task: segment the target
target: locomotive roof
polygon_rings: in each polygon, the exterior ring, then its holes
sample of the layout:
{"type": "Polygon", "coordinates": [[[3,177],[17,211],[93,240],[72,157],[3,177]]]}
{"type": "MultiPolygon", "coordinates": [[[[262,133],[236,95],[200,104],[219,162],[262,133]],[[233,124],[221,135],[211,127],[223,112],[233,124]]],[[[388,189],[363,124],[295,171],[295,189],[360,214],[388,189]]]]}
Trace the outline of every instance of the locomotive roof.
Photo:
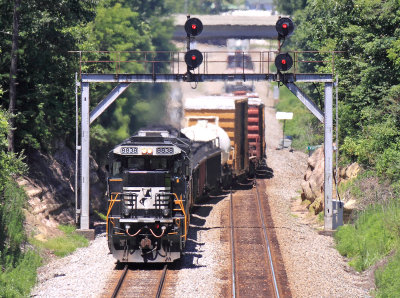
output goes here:
{"type": "Polygon", "coordinates": [[[190,151],[190,140],[182,133],[177,129],[171,126],[161,125],[153,125],[139,130],[136,134],[130,137],[119,144],[116,147],[123,145],[153,145],[157,146],[168,145],[174,145],[187,153],[190,151]]]}

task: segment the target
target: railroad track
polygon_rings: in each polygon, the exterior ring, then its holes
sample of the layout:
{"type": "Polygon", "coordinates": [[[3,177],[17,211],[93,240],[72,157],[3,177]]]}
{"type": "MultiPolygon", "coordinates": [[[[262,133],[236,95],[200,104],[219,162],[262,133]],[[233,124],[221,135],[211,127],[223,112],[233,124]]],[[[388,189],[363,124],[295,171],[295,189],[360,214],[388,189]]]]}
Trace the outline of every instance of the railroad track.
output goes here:
{"type": "Polygon", "coordinates": [[[121,297],[153,297],[160,298],[165,287],[168,269],[168,265],[164,265],[163,269],[158,269],[159,265],[154,268],[138,269],[133,269],[126,265],[118,277],[113,279],[114,287],[110,286],[107,292],[102,297],[112,298],[121,297]],[[113,294],[109,294],[111,290],[113,294]],[[119,281],[115,283],[116,279],[119,281]]]}
{"type": "Polygon", "coordinates": [[[251,184],[247,185],[249,189],[239,190],[230,195],[231,257],[232,260],[231,265],[232,297],[290,297],[291,295],[283,262],[280,253],[279,246],[274,230],[266,228],[272,226],[272,219],[270,215],[269,206],[265,196],[265,184],[263,180],[254,180],[254,188],[251,184]]]}

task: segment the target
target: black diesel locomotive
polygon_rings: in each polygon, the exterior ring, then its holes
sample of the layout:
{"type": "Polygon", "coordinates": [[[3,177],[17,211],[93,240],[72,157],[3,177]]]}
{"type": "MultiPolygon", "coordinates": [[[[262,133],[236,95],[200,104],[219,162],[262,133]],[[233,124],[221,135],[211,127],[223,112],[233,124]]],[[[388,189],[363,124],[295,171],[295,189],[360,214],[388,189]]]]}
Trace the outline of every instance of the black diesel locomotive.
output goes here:
{"type": "Polygon", "coordinates": [[[107,239],[110,251],[119,262],[172,262],[180,258],[185,246],[189,224],[191,206],[210,190],[219,187],[221,182],[221,150],[218,145],[218,139],[206,142],[194,142],[188,139],[184,134],[172,127],[160,126],[141,130],[136,134],[115,147],[109,154],[109,163],[108,167],[110,174],[108,181],[107,239]]]}

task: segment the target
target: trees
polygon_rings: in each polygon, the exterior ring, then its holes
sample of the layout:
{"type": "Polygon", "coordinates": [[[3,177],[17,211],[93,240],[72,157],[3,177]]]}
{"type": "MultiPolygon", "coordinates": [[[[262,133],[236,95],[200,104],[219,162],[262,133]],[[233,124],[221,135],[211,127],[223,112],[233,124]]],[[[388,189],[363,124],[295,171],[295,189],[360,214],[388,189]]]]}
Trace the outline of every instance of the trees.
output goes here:
{"type": "MultiPolygon", "coordinates": [[[[130,51],[122,53],[112,53],[100,54],[104,60],[118,60],[123,61],[144,60],[145,56],[139,52],[144,51],[166,51],[175,49],[171,42],[173,30],[173,22],[165,16],[170,12],[170,8],[157,1],[106,1],[97,7],[95,20],[88,25],[87,38],[79,48],[87,50],[130,51]]],[[[106,110],[92,126],[92,152],[101,160],[105,160],[106,150],[129,136],[140,127],[150,123],[163,121],[166,100],[168,96],[169,85],[163,84],[143,84],[135,83],[130,86],[121,97],[106,110]]],[[[152,63],[120,63],[120,73],[140,73],[152,71],[152,63]]],[[[94,87],[91,91],[92,104],[94,105],[108,93],[113,86],[108,85],[94,87]]],[[[156,60],[170,60],[169,53],[157,54],[156,60]]],[[[156,64],[154,69],[159,72],[167,72],[166,64],[162,65],[156,64]]],[[[106,71],[105,68],[114,66],[105,64],[95,71],[106,71]]],[[[114,72],[116,69],[108,69],[107,72],[114,72]]],[[[148,61],[152,56],[147,55],[148,61]]]]}
{"type": "Polygon", "coordinates": [[[273,0],[274,4],[278,12],[287,15],[293,15],[296,11],[304,9],[306,7],[307,1],[305,0],[291,0],[287,1],[273,0]]]}
{"type": "MultiPolygon", "coordinates": [[[[298,27],[291,39],[293,48],[305,50],[334,50],[343,51],[337,58],[335,62],[335,70],[339,77],[339,84],[340,136],[344,143],[342,151],[349,160],[355,160],[369,167],[375,167],[384,177],[386,172],[391,173],[388,178],[400,177],[400,168],[397,160],[400,141],[399,135],[400,121],[398,104],[400,97],[400,72],[399,61],[400,17],[398,13],[400,6],[399,1],[391,0],[383,2],[370,0],[366,1],[352,1],[348,0],[332,1],[313,0],[308,2],[305,9],[296,13],[295,18],[298,27]]],[[[328,58],[321,54],[321,59],[328,58]]]]}
{"type": "Polygon", "coordinates": [[[12,115],[9,120],[10,124],[10,128],[8,134],[8,151],[14,152],[14,122],[15,122],[13,117],[15,108],[16,94],[16,85],[17,63],[18,40],[19,34],[18,28],[19,24],[19,18],[20,0],[14,0],[13,15],[13,19],[12,42],[11,52],[10,75],[10,89],[9,93],[10,97],[9,108],[9,113],[12,115]]]}
{"type": "MultiPolygon", "coordinates": [[[[19,26],[19,40],[17,80],[17,91],[18,95],[15,101],[15,144],[17,151],[24,148],[31,148],[49,150],[57,139],[67,140],[75,125],[69,120],[74,113],[73,74],[76,67],[76,58],[67,52],[76,49],[78,33],[74,36],[69,28],[78,26],[82,29],[94,16],[94,5],[89,1],[62,0],[55,3],[38,1],[21,2],[19,26]]],[[[0,40],[0,46],[4,54],[0,62],[0,74],[9,73],[11,61],[11,38],[0,40]]],[[[12,8],[9,1],[0,1],[1,15],[0,22],[6,32],[11,31],[12,25],[8,20],[12,18],[12,8]]],[[[2,75],[1,83],[8,95],[11,90],[7,91],[8,79],[2,75]]],[[[11,103],[3,102],[3,107],[11,103]]]]}

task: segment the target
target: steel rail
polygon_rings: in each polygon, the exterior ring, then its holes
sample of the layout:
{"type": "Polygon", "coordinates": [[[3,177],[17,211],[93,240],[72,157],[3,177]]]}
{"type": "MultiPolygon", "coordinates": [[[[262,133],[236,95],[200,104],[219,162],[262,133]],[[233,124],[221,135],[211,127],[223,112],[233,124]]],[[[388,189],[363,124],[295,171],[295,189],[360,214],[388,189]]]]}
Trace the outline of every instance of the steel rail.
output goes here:
{"type": "Polygon", "coordinates": [[[231,236],[231,248],[232,276],[232,297],[236,297],[236,280],[235,276],[236,274],[235,257],[235,253],[234,236],[234,232],[233,213],[233,204],[232,197],[233,199],[232,192],[232,188],[230,191],[230,216],[231,236]]]}
{"type": "Polygon", "coordinates": [[[161,296],[162,291],[165,283],[165,279],[167,271],[167,269],[168,265],[165,265],[163,269],[163,270],[160,280],[158,288],[156,295],[156,298],[160,298],[161,296]]]}
{"type": "Polygon", "coordinates": [[[128,265],[125,265],[123,272],[121,275],[121,276],[115,289],[114,290],[113,294],[112,294],[111,298],[113,298],[117,297],[119,291],[122,285],[127,273],[128,269],[128,265]]]}
{"type": "Polygon", "coordinates": [[[261,203],[258,191],[258,186],[256,178],[254,181],[255,181],[256,194],[259,210],[260,217],[262,225],[265,240],[269,258],[271,271],[272,274],[276,297],[278,298],[280,297],[274,268],[272,258],[269,240],[267,234],[262,207],[261,208],[261,203]]]}

